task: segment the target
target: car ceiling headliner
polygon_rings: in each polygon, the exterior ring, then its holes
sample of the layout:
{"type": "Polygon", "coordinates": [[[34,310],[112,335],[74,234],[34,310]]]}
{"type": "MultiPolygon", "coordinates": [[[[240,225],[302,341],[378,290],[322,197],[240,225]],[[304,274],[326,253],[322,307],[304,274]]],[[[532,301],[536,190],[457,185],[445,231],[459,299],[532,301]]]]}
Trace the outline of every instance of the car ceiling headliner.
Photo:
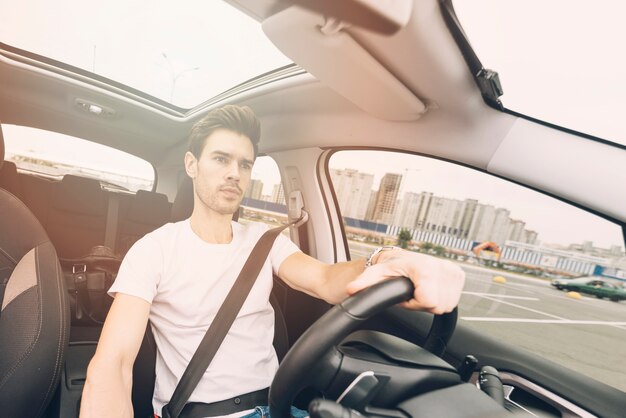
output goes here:
{"type": "MultiPolygon", "coordinates": [[[[309,75],[293,77],[259,89],[248,91],[213,105],[229,103],[249,104],[262,119],[263,133],[261,153],[293,148],[319,146],[380,146],[382,137],[393,138],[398,147],[461,161],[484,168],[490,156],[510,127],[511,118],[489,108],[484,104],[458,49],[443,23],[436,1],[416,2],[410,24],[395,35],[388,37],[352,29],[351,34],[393,74],[428,105],[428,111],[418,120],[411,122],[390,122],[371,116],[309,75]]],[[[191,125],[204,114],[209,107],[194,109],[186,114],[175,116],[106,90],[49,71],[26,69],[26,65],[1,56],[0,67],[0,119],[4,123],[32,126],[68,134],[113,146],[135,154],[157,165],[173,149],[182,148],[191,125]],[[113,118],[99,118],[78,109],[74,102],[77,97],[115,109],[118,114],[113,118]]],[[[279,2],[259,2],[256,10],[249,13],[261,19],[285,6],[279,2]]]]}

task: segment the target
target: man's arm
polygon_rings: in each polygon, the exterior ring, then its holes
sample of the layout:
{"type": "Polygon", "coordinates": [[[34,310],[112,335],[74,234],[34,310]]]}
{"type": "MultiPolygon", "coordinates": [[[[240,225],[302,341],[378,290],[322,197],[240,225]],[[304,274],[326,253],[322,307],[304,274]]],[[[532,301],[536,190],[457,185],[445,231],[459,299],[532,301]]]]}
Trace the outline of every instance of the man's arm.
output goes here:
{"type": "Polygon", "coordinates": [[[121,293],[117,293],[106,319],[96,352],[89,365],[81,402],[80,417],[85,418],[106,416],[125,417],[133,417],[133,410],[131,397],[133,364],[142,342],[149,315],[150,304],[143,299],[121,293]]]}
{"type": "Polygon", "coordinates": [[[328,265],[300,252],[295,253],[285,259],[279,269],[278,276],[291,287],[322,299],[332,304],[339,303],[346,297],[387,278],[401,276],[405,276],[411,279],[415,287],[414,298],[402,304],[406,308],[426,311],[437,314],[451,311],[458,304],[465,277],[464,271],[452,262],[421,254],[398,249],[380,252],[373,260],[373,266],[366,268],[364,259],[328,265]]]}

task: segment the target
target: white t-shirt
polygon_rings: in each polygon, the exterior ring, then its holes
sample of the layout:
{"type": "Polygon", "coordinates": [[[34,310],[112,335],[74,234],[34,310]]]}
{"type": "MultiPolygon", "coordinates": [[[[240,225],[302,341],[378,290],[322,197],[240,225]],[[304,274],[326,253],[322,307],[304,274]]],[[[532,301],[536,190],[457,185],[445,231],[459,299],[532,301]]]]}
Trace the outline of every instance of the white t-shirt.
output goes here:
{"type": "MultiPolygon", "coordinates": [[[[142,298],[152,304],[149,317],[157,346],[156,379],[153,403],[156,413],[160,415],[162,406],[168,403],[179,380],[257,241],[268,228],[266,224],[254,223],[245,224],[232,223],[233,240],[228,244],[208,244],[193,232],[189,220],[176,223],[170,223],[148,234],[134,244],[125,257],[109,294],[113,296],[118,292],[142,298]]],[[[277,357],[272,344],[274,332],[274,314],[269,298],[272,287],[272,272],[277,273],[282,262],[300,249],[291,241],[280,233],[248,297],[209,367],[188,401],[210,403],[265,388],[269,386],[278,367],[277,357]]]]}

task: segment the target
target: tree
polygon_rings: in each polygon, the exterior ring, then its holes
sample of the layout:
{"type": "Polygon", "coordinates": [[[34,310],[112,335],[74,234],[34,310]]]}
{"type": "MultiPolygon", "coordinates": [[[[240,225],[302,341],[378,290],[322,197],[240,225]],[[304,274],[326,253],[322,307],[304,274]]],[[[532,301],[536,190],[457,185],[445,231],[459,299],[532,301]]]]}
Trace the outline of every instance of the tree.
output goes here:
{"type": "Polygon", "coordinates": [[[399,231],[397,239],[397,244],[400,248],[407,249],[409,241],[410,242],[412,238],[412,236],[410,230],[404,228],[399,231]]]}

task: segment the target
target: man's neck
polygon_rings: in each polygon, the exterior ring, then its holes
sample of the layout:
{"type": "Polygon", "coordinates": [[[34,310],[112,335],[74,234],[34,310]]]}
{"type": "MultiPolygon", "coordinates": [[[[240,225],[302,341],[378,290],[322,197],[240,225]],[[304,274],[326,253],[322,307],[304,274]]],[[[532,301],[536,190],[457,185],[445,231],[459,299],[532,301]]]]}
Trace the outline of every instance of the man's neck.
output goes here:
{"type": "Polygon", "coordinates": [[[218,244],[227,244],[231,242],[233,237],[231,221],[232,221],[232,214],[221,214],[208,210],[202,210],[195,207],[190,219],[191,227],[194,233],[207,243],[218,244]]]}

